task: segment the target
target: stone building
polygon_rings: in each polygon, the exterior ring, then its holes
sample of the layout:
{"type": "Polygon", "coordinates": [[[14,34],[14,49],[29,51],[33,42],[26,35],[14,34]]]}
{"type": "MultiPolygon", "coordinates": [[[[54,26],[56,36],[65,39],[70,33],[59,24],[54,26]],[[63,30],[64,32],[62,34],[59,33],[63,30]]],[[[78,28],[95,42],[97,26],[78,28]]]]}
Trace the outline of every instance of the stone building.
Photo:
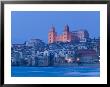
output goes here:
{"type": "Polygon", "coordinates": [[[81,30],[81,29],[77,31],[71,31],[70,32],[69,27],[70,26],[66,25],[64,26],[64,30],[62,34],[61,35],[57,35],[57,31],[56,33],[55,28],[56,27],[52,26],[48,34],[48,43],[52,43],[60,41],[63,42],[67,42],[76,41],[80,41],[84,42],[89,38],[89,34],[87,30],[81,30]]]}
{"type": "Polygon", "coordinates": [[[79,50],[76,52],[78,56],[76,57],[78,57],[80,62],[83,63],[95,63],[99,62],[99,57],[96,52],[95,50],[89,50],[81,49],[83,50],[79,50]]]}

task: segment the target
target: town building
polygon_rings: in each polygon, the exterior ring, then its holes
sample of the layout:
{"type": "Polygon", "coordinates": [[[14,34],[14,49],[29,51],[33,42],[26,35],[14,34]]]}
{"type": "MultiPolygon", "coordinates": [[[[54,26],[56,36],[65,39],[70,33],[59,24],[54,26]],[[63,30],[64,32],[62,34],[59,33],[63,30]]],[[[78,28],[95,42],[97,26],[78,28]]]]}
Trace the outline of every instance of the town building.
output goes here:
{"type": "Polygon", "coordinates": [[[99,56],[97,54],[95,50],[87,50],[84,49],[76,51],[77,57],[78,57],[80,62],[83,63],[95,63],[99,62],[99,56]]]}
{"type": "Polygon", "coordinates": [[[62,34],[61,35],[57,35],[57,31],[56,33],[55,28],[53,25],[48,33],[48,43],[52,43],[60,41],[63,42],[69,42],[73,41],[86,42],[89,37],[89,34],[87,30],[79,29],[81,30],[75,31],[71,31],[70,32],[69,27],[70,26],[66,25],[64,26],[64,30],[62,34]]]}

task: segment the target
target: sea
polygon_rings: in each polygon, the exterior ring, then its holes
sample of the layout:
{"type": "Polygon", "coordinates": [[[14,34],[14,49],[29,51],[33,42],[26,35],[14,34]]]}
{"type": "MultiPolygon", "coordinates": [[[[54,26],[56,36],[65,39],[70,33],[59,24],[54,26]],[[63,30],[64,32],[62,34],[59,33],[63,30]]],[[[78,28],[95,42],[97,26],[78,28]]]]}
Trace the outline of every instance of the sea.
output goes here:
{"type": "Polygon", "coordinates": [[[14,77],[100,77],[100,67],[93,67],[89,66],[91,67],[85,66],[87,67],[83,66],[77,66],[73,67],[75,66],[71,67],[73,66],[61,67],[63,66],[59,67],[27,67],[15,66],[17,67],[13,66],[11,68],[11,76],[14,77]]]}

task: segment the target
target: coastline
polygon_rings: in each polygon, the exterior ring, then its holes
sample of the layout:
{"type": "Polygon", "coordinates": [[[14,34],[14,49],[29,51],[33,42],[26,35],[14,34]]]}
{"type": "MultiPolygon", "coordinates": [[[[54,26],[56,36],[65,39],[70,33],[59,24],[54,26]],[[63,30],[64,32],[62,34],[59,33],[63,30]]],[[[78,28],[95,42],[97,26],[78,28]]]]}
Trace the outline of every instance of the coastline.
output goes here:
{"type": "Polygon", "coordinates": [[[10,66],[13,67],[99,67],[100,69],[100,63],[93,63],[95,64],[91,63],[93,64],[87,63],[89,64],[85,63],[81,64],[75,63],[71,64],[60,64],[56,65],[58,64],[51,66],[10,66]]]}

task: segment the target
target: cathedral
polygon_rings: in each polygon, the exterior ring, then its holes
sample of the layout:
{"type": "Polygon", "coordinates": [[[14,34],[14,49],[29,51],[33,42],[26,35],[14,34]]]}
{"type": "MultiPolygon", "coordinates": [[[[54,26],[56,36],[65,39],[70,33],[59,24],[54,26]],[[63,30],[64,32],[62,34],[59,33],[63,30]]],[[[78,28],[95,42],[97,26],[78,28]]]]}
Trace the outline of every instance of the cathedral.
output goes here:
{"type": "Polygon", "coordinates": [[[83,41],[83,42],[87,40],[89,38],[89,34],[87,30],[81,30],[81,29],[77,31],[71,31],[70,32],[69,27],[70,26],[66,25],[64,27],[63,33],[61,35],[57,35],[57,33],[54,26],[53,25],[48,33],[48,42],[49,44],[52,43],[60,41],[61,42],[66,42],[77,41],[81,41],[79,42],[83,41]]]}

